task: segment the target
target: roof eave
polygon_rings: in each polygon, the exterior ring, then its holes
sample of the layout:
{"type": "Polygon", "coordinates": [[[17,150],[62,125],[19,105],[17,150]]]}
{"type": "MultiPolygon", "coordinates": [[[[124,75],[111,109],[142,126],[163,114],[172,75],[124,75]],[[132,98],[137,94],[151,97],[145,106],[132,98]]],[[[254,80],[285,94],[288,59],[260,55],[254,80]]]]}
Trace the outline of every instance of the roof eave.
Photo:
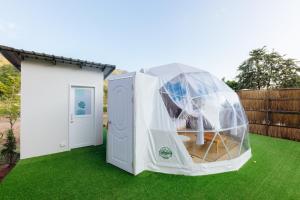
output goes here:
{"type": "Polygon", "coordinates": [[[21,49],[17,49],[5,46],[0,45],[0,51],[5,58],[18,69],[21,70],[21,62],[26,58],[41,60],[42,60],[53,63],[54,64],[58,63],[62,63],[74,65],[78,66],[81,68],[85,67],[89,67],[99,69],[104,73],[104,78],[105,78],[116,68],[115,65],[96,63],[88,61],[76,59],[68,58],[60,56],[51,55],[43,53],[40,53],[32,51],[26,51],[21,49]]]}
{"type": "Polygon", "coordinates": [[[19,70],[21,70],[21,59],[19,55],[17,53],[4,50],[0,50],[0,51],[5,58],[13,65],[19,70]]]}

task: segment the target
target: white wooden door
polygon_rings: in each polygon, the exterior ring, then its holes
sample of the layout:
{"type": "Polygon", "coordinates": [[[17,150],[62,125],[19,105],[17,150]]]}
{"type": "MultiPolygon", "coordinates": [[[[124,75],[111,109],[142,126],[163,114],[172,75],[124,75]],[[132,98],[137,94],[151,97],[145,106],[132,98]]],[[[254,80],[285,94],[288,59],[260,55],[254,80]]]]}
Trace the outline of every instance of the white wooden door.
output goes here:
{"type": "Polygon", "coordinates": [[[114,80],[110,80],[108,86],[108,118],[109,122],[108,129],[108,134],[107,161],[112,164],[128,172],[133,173],[133,109],[133,77],[114,80]]]}
{"type": "Polygon", "coordinates": [[[95,132],[95,124],[94,101],[94,88],[88,87],[72,86],[70,92],[70,107],[69,130],[69,144],[70,148],[74,148],[93,145],[95,144],[96,135],[95,132]]]}

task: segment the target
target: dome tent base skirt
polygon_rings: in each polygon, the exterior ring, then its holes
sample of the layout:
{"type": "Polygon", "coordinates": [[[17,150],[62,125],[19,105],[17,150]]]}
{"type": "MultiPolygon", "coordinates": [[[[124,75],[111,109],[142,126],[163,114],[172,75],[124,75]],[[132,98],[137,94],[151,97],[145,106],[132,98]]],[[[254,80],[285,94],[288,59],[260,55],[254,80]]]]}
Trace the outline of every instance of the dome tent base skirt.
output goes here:
{"type": "Polygon", "coordinates": [[[208,163],[204,163],[198,164],[194,163],[193,165],[189,166],[185,166],[181,168],[177,167],[173,167],[159,166],[160,165],[150,163],[147,169],[144,170],[147,170],[161,173],[170,174],[182,175],[191,176],[200,176],[214,174],[236,171],[240,169],[251,157],[252,156],[251,149],[248,150],[238,157],[230,160],[220,161],[208,163]]]}

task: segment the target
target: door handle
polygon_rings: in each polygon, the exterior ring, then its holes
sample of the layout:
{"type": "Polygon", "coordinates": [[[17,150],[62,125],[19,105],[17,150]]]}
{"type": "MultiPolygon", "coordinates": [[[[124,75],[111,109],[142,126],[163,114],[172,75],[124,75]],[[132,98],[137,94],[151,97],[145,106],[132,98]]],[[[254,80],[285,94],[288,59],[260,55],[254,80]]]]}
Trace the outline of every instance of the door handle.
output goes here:
{"type": "Polygon", "coordinates": [[[74,122],[73,115],[72,113],[70,116],[70,123],[73,123],[74,122]]]}
{"type": "Polygon", "coordinates": [[[106,127],[109,128],[110,124],[111,124],[111,121],[109,120],[108,119],[106,127]]]}

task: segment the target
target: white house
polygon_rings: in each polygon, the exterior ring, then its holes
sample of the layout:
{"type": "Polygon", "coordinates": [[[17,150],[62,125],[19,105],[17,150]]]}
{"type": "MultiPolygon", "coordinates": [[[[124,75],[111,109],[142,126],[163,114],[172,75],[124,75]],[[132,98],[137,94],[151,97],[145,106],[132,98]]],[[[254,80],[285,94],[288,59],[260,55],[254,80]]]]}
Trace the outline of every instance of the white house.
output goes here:
{"type": "Polygon", "coordinates": [[[81,60],[16,49],[0,45],[0,51],[6,59],[10,61],[13,65],[21,71],[21,120],[20,149],[21,159],[65,151],[79,147],[102,144],[102,115],[103,93],[103,81],[116,67],[111,65],[97,63],[81,60]]]}

